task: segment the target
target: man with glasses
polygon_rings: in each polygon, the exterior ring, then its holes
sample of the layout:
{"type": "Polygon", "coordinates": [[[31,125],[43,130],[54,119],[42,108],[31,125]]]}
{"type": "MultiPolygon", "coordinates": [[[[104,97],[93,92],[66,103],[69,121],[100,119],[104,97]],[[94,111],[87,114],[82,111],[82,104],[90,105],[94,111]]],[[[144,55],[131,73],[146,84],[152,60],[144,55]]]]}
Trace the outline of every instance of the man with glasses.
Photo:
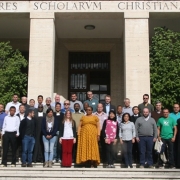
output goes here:
{"type": "Polygon", "coordinates": [[[69,110],[70,110],[71,113],[74,113],[74,109],[71,109],[70,106],[70,101],[69,100],[65,100],[64,103],[64,107],[65,108],[61,109],[61,112],[65,114],[66,111],[69,110]]]}
{"type": "Polygon", "coordinates": [[[170,113],[170,117],[174,119],[176,122],[179,118],[180,120],[180,114],[179,110],[180,112],[180,108],[179,104],[175,103],[173,106],[173,111],[174,112],[170,113]]]}
{"type": "Polygon", "coordinates": [[[99,102],[98,101],[98,100],[93,98],[93,94],[92,91],[88,91],[87,94],[88,99],[85,101],[84,100],[84,104],[86,101],[89,105],[90,106],[93,108],[93,113],[97,111],[97,106],[99,102]]]}
{"type": "Polygon", "coordinates": [[[149,113],[150,113],[155,110],[154,109],[154,108],[152,104],[148,103],[149,99],[149,95],[148,94],[144,94],[143,97],[143,103],[139,104],[138,106],[139,112],[140,110],[140,115],[143,116],[143,110],[144,108],[148,108],[149,109],[149,113]]]}

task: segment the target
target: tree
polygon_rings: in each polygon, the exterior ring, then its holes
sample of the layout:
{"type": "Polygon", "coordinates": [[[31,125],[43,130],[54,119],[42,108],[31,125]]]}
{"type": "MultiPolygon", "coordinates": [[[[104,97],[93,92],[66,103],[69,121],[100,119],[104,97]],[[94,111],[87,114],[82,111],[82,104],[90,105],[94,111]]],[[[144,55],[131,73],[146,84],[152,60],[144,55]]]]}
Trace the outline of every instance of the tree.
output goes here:
{"type": "Polygon", "coordinates": [[[28,78],[26,73],[23,73],[24,68],[26,68],[28,64],[27,60],[24,57],[19,50],[13,50],[12,45],[11,47],[10,42],[0,42],[0,103],[4,104],[4,105],[8,102],[12,100],[12,97],[14,93],[16,93],[20,95],[26,95],[27,93],[27,80],[28,78]]]}
{"type": "Polygon", "coordinates": [[[164,107],[171,108],[174,103],[180,102],[180,34],[179,32],[175,32],[166,28],[167,27],[158,27],[153,30],[155,30],[155,34],[152,38],[152,42],[150,48],[150,68],[151,90],[151,95],[153,105],[157,100],[158,100],[162,102],[164,107]]]}

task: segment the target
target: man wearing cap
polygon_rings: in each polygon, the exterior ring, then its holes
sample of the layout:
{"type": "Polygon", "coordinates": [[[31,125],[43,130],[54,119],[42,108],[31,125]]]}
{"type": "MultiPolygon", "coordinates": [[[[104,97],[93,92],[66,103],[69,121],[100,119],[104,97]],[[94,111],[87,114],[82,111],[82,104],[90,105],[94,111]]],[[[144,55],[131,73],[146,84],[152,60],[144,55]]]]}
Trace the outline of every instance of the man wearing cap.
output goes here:
{"type": "Polygon", "coordinates": [[[35,142],[35,127],[34,112],[33,110],[29,109],[27,117],[23,120],[22,121],[20,125],[20,133],[22,140],[22,167],[33,167],[32,162],[32,154],[35,142]],[[26,159],[27,161],[27,166],[26,163],[26,159]]]}

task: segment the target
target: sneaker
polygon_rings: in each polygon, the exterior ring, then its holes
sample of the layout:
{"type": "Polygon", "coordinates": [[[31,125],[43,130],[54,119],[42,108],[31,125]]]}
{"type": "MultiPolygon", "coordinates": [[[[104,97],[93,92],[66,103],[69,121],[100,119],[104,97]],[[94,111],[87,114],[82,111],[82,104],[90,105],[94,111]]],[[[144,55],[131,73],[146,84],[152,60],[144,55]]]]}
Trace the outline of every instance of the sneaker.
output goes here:
{"type": "Polygon", "coordinates": [[[62,161],[60,159],[57,161],[61,164],[62,161]]]}
{"type": "Polygon", "coordinates": [[[22,164],[21,167],[26,167],[26,164],[22,164]]]}
{"type": "Polygon", "coordinates": [[[155,168],[162,168],[164,166],[162,164],[156,163],[155,166],[155,168]]]}
{"type": "Polygon", "coordinates": [[[112,167],[110,168],[115,168],[115,166],[113,165],[109,165],[112,167]]]}
{"type": "Polygon", "coordinates": [[[154,169],[154,166],[151,165],[147,168],[154,169]]]}
{"type": "Polygon", "coordinates": [[[2,164],[1,167],[7,167],[7,165],[2,164]]]}
{"type": "Polygon", "coordinates": [[[176,167],[172,165],[170,165],[169,168],[172,169],[176,169],[176,167]]]}
{"type": "Polygon", "coordinates": [[[144,168],[144,166],[142,165],[140,165],[139,168],[144,168]]]}
{"type": "Polygon", "coordinates": [[[33,167],[32,163],[30,164],[28,164],[27,167],[33,167]]]}
{"type": "Polygon", "coordinates": [[[56,159],[55,158],[52,162],[52,164],[56,163],[56,159]]]}
{"type": "Polygon", "coordinates": [[[16,165],[15,164],[11,164],[11,167],[16,167],[16,165]]]}
{"type": "Polygon", "coordinates": [[[111,165],[107,165],[106,168],[111,168],[111,165]]]}

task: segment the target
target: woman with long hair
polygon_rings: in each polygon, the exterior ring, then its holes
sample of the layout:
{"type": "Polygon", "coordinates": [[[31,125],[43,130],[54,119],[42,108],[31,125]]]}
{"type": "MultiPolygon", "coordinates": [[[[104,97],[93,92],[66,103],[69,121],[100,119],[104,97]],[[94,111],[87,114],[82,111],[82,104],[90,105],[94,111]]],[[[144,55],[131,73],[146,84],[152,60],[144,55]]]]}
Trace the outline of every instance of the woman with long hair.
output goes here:
{"type": "Polygon", "coordinates": [[[86,112],[87,114],[81,118],[78,129],[78,144],[76,162],[78,164],[82,164],[86,166],[95,167],[100,163],[100,159],[99,152],[98,142],[100,135],[100,123],[98,117],[92,114],[93,110],[93,108],[91,107],[87,107],[86,112]]]}
{"type": "Polygon", "coordinates": [[[124,113],[122,117],[122,122],[120,126],[120,133],[119,131],[120,142],[122,145],[123,151],[125,162],[125,166],[127,169],[129,165],[131,169],[133,167],[132,164],[132,143],[136,142],[135,141],[136,134],[135,133],[135,126],[133,122],[130,122],[130,114],[128,113],[124,113]]]}
{"type": "Polygon", "coordinates": [[[65,167],[71,167],[72,161],[73,144],[76,143],[76,124],[74,120],[72,118],[72,114],[70,110],[67,110],[65,113],[63,121],[61,126],[60,126],[59,143],[62,144],[62,166],[65,167]]]}
{"type": "Polygon", "coordinates": [[[118,124],[115,112],[111,110],[110,109],[108,119],[104,121],[101,133],[102,133],[103,138],[105,139],[106,149],[106,154],[108,163],[107,168],[115,168],[114,163],[115,155],[115,151],[117,140],[119,137],[119,131],[118,124]]]}
{"type": "Polygon", "coordinates": [[[53,153],[54,145],[56,141],[56,134],[58,130],[58,122],[56,118],[54,118],[53,114],[53,110],[51,109],[47,109],[46,113],[46,117],[42,120],[42,132],[43,136],[44,152],[45,160],[44,167],[52,167],[53,153]]]}

